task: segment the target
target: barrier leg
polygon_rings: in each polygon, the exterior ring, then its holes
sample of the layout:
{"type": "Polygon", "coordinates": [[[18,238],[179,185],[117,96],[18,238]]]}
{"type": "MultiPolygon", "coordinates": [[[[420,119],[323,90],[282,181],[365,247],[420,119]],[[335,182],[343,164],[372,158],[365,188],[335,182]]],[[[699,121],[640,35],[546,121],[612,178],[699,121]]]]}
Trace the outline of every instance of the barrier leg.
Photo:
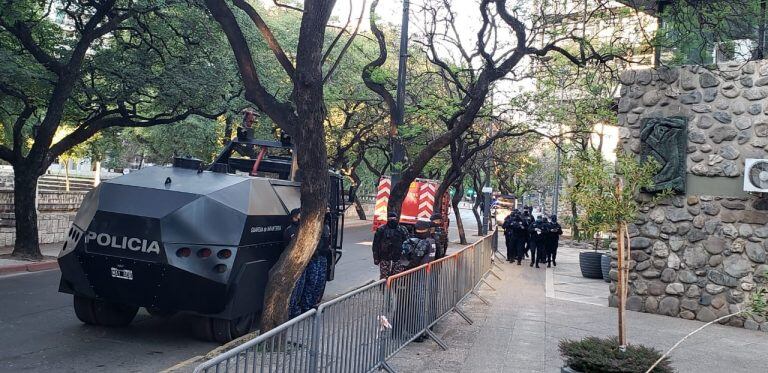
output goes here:
{"type": "Polygon", "coordinates": [[[390,373],[396,373],[396,372],[391,366],[390,367],[386,361],[382,362],[382,363],[380,368],[390,373]]]}
{"type": "Polygon", "coordinates": [[[470,292],[474,295],[484,303],[487,305],[490,305],[490,302],[483,297],[478,293],[477,294],[476,289],[474,289],[470,292]]]}
{"type": "Polygon", "coordinates": [[[428,327],[426,330],[427,335],[439,345],[444,351],[448,349],[447,345],[431,330],[428,327]]]}
{"type": "Polygon", "coordinates": [[[495,277],[499,280],[502,280],[501,277],[492,270],[489,270],[489,273],[495,277]]]}
{"type": "Polygon", "coordinates": [[[483,283],[491,289],[491,290],[496,291],[496,288],[495,288],[488,282],[483,278],[482,280],[481,278],[481,283],[483,283]]]}
{"type": "Polygon", "coordinates": [[[460,315],[469,325],[472,325],[473,324],[473,320],[457,305],[453,308],[453,311],[460,315]]]}
{"type": "Polygon", "coordinates": [[[507,257],[499,251],[495,251],[494,254],[495,257],[498,257],[502,259],[503,260],[507,260],[507,257]]]}
{"type": "MultiPolygon", "coordinates": [[[[492,264],[492,266],[503,272],[503,268],[501,267],[494,261],[492,264]]],[[[497,277],[499,277],[495,274],[493,274],[497,277]]]]}

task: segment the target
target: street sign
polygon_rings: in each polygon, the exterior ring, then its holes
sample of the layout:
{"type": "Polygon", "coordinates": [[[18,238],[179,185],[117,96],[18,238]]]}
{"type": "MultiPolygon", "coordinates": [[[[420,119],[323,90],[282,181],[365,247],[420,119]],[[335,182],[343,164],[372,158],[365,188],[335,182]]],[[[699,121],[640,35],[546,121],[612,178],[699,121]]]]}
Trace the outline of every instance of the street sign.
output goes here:
{"type": "Polygon", "coordinates": [[[482,189],[482,193],[492,193],[492,187],[483,187],[482,189]]]}

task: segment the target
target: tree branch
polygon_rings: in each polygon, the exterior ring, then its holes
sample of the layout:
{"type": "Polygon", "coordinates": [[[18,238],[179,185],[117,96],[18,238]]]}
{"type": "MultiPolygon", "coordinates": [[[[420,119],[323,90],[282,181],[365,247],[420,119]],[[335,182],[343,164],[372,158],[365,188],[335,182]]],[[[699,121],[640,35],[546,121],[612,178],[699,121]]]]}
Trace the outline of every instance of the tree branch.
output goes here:
{"type": "Polygon", "coordinates": [[[297,119],[293,109],[290,105],[280,102],[262,85],[257,73],[250,49],[243,33],[238,24],[234,15],[225,2],[217,0],[205,0],[206,5],[213,17],[221,26],[233,51],[245,89],[245,96],[247,100],[255,104],[261,111],[265,113],[282,129],[290,135],[294,134],[297,119]]]}
{"type": "Polygon", "coordinates": [[[293,82],[295,75],[295,67],[289,59],[272,32],[268,25],[264,21],[258,12],[249,4],[244,0],[233,0],[233,4],[245,12],[260,32],[278,61],[293,82]]]}
{"type": "Polygon", "coordinates": [[[27,25],[22,22],[17,20],[13,25],[8,24],[1,16],[0,18],[0,26],[10,32],[33,57],[37,61],[48,70],[58,75],[62,74],[63,66],[59,61],[42,49],[38,43],[33,38],[31,31],[27,25]]]}
{"type": "Polygon", "coordinates": [[[376,59],[372,61],[363,68],[362,77],[365,85],[371,90],[382,98],[390,115],[390,120],[394,120],[394,113],[397,108],[394,98],[382,83],[377,82],[373,80],[372,75],[374,70],[383,66],[387,59],[387,50],[384,33],[377,27],[375,19],[375,10],[378,4],[379,0],[373,0],[370,10],[370,27],[377,41],[379,50],[379,54],[376,59]]]}
{"type": "MultiPolygon", "coordinates": [[[[351,45],[353,41],[358,34],[358,32],[363,16],[367,0],[364,0],[362,6],[361,12],[356,26],[353,32],[350,37],[345,44],[339,54],[332,66],[328,71],[325,76],[323,80],[324,84],[328,80],[340,63],[346,52],[351,45]]],[[[330,53],[332,47],[329,47],[328,53],[330,53]]],[[[340,32],[339,35],[343,33],[346,28],[340,32]]],[[[324,56],[323,61],[325,61],[326,56],[324,56]]]]}

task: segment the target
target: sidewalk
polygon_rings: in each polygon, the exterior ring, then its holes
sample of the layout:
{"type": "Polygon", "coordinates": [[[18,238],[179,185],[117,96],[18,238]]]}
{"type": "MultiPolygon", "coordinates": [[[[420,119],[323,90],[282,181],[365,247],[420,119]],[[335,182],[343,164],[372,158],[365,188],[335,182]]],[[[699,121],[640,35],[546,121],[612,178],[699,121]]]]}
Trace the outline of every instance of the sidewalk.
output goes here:
{"type": "Polygon", "coordinates": [[[64,243],[40,244],[42,254],[45,258],[40,261],[31,261],[12,259],[9,257],[13,250],[13,246],[0,247],[0,276],[25,272],[33,272],[58,268],[58,264],[56,259],[64,243]]]}
{"type": "MultiPolygon", "coordinates": [[[[496,270],[502,281],[491,276],[489,281],[497,290],[493,291],[483,284],[480,294],[492,303],[488,306],[472,295],[462,308],[475,322],[470,326],[456,314],[447,315],[434,329],[449,347],[449,351],[442,351],[434,342],[412,343],[389,361],[398,372],[559,372],[563,362],[556,348],[562,338],[578,339],[587,336],[610,336],[616,334],[617,309],[607,307],[607,301],[601,301],[597,289],[602,285],[607,299],[607,283],[596,280],[579,279],[573,271],[574,265],[578,268],[578,249],[562,248],[557,269],[538,269],[501,262],[502,271],[496,270]]],[[[684,342],[671,356],[674,367],[680,372],[752,372],[763,371],[765,367],[765,353],[768,349],[768,334],[718,325],[714,325],[684,342]]],[[[700,322],[649,314],[627,311],[629,342],[643,344],[665,351],[686,334],[702,325],[700,322]]]]}

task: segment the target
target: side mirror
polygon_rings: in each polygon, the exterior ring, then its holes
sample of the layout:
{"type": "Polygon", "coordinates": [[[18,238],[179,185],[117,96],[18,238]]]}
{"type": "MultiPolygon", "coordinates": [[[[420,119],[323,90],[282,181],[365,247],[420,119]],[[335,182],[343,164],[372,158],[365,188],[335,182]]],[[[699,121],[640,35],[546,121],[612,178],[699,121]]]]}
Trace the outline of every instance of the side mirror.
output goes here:
{"type": "Polygon", "coordinates": [[[350,186],[348,191],[347,196],[348,197],[347,202],[351,204],[352,203],[355,201],[356,197],[356,192],[357,188],[354,186],[350,186]]]}

